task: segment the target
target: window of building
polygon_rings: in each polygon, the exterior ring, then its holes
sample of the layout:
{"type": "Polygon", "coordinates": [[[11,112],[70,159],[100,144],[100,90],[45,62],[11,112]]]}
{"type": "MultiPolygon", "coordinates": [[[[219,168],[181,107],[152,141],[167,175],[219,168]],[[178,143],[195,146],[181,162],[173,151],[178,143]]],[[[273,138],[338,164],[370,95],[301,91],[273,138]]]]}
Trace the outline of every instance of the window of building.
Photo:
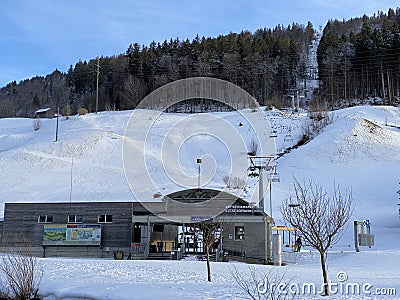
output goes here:
{"type": "Polygon", "coordinates": [[[53,221],[53,216],[51,215],[39,215],[38,218],[38,223],[52,223],[53,221]]]}
{"type": "Polygon", "coordinates": [[[234,234],[235,240],[244,240],[245,236],[244,230],[244,226],[242,225],[238,226],[235,226],[235,236],[234,234]]]}
{"type": "Polygon", "coordinates": [[[68,223],[81,223],[83,222],[83,218],[82,215],[68,215],[68,223]]]}
{"type": "Polygon", "coordinates": [[[98,223],[112,223],[112,215],[104,214],[100,215],[98,215],[98,223]]]}

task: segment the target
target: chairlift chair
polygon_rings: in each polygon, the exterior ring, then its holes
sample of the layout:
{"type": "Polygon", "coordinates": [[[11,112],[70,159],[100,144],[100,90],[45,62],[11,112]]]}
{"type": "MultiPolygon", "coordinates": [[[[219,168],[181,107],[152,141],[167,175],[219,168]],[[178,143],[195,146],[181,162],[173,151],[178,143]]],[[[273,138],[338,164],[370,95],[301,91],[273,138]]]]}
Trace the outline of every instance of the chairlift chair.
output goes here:
{"type": "Polygon", "coordinates": [[[249,171],[254,172],[256,169],[256,167],[252,166],[251,165],[248,169],[249,171]]]}
{"type": "Polygon", "coordinates": [[[258,177],[259,175],[259,174],[255,172],[252,172],[247,175],[252,178],[254,177],[258,177]]]}
{"type": "Polygon", "coordinates": [[[270,134],[270,138],[276,138],[277,136],[277,131],[275,130],[271,130],[270,134]]]}
{"type": "Polygon", "coordinates": [[[280,177],[278,173],[277,172],[273,172],[273,173],[268,174],[268,180],[272,182],[280,182],[280,177]]]}
{"type": "Polygon", "coordinates": [[[292,134],[286,134],[284,137],[284,142],[290,142],[288,141],[292,142],[293,140],[292,136],[290,135],[292,134]]]}

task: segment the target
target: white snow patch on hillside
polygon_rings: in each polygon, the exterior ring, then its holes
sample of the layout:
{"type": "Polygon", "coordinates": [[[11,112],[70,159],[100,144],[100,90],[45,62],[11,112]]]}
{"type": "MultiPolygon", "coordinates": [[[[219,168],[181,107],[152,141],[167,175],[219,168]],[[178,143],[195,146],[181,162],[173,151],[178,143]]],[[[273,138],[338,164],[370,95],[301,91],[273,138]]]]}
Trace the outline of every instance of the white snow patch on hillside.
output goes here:
{"type": "MultiPolygon", "coordinates": [[[[356,205],[353,217],[354,220],[370,219],[375,237],[376,248],[383,249],[396,249],[397,244],[393,244],[393,240],[398,239],[400,232],[400,222],[397,210],[398,197],[396,193],[399,183],[400,157],[400,129],[386,125],[386,119],[398,115],[399,108],[391,107],[355,107],[334,112],[334,122],[326,127],[323,132],[305,145],[278,159],[278,171],[281,176],[281,182],[272,186],[272,200],[274,204],[273,215],[277,223],[283,223],[278,208],[282,199],[286,197],[292,188],[292,181],[293,177],[306,182],[310,180],[320,183],[329,191],[333,189],[335,183],[344,189],[351,189],[356,205]]],[[[350,224],[337,249],[345,249],[353,245],[352,227],[350,224]]],[[[399,119],[393,119],[394,124],[399,119]]]]}
{"type": "MultiPolygon", "coordinates": [[[[225,188],[224,177],[231,175],[247,181],[248,187],[241,195],[251,201],[257,201],[251,197],[256,186],[256,179],[247,179],[247,148],[251,139],[257,139],[260,148],[274,150],[275,146],[269,142],[269,130],[262,130],[270,127],[264,115],[245,110],[238,112],[191,115],[187,114],[167,114],[153,111],[139,110],[140,111],[108,112],[59,119],[58,141],[55,142],[56,119],[43,119],[40,131],[33,131],[33,119],[0,119],[0,165],[3,175],[0,179],[0,203],[13,202],[124,201],[144,200],[153,201],[153,195],[160,193],[165,195],[183,188],[197,186],[197,158],[203,158],[202,171],[202,186],[221,190],[225,188]],[[123,145],[126,127],[130,118],[136,133],[130,141],[136,147],[137,153],[132,153],[133,160],[141,155],[146,157],[146,167],[136,164],[139,168],[134,180],[138,187],[133,195],[125,176],[123,156],[123,145]],[[181,140],[192,131],[199,133],[189,139],[181,140]],[[237,170],[240,164],[240,174],[230,174],[230,170],[237,170]],[[254,134],[254,128],[258,128],[261,135],[254,134]],[[151,177],[152,184],[145,180],[147,175],[151,177]],[[208,122],[201,121],[208,116],[208,122]],[[224,147],[226,143],[230,144],[228,148],[224,147]],[[189,183],[181,180],[188,179],[189,183]]],[[[231,193],[236,193],[241,189],[235,189],[231,193]]]]}
{"type": "MultiPolygon", "coordinates": [[[[385,297],[389,299],[399,299],[400,287],[400,221],[397,211],[400,162],[400,108],[382,106],[376,107],[365,106],[340,110],[332,113],[334,122],[308,143],[286,154],[278,160],[277,168],[281,181],[272,185],[273,216],[277,225],[283,224],[278,207],[291,189],[293,176],[301,180],[313,180],[320,183],[329,191],[335,181],[343,188],[351,187],[356,205],[353,220],[370,219],[372,232],[375,236],[375,246],[371,248],[362,247],[361,253],[354,253],[352,227],[350,223],[341,241],[328,252],[328,278],[335,282],[338,271],[345,271],[349,277],[348,282],[369,283],[375,288],[392,287],[397,289],[397,296],[385,297]]],[[[132,111],[122,112],[107,112],[60,120],[59,142],[55,142],[55,120],[43,120],[41,130],[34,132],[31,119],[0,119],[0,202],[28,201],[36,202],[69,201],[71,170],[73,175],[73,186],[72,201],[132,201],[133,197],[125,178],[122,156],[123,136],[132,111]]],[[[213,282],[207,283],[205,262],[192,261],[116,261],[96,259],[40,259],[44,269],[44,277],[38,292],[48,300],[63,299],[179,299],[247,299],[246,295],[232,279],[231,268],[234,264],[240,272],[248,274],[249,266],[242,263],[211,263],[213,282]]],[[[304,251],[296,256],[296,262],[281,268],[259,265],[254,267],[260,272],[267,273],[272,270],[282,275],[287,282],[320,284],[322,280],[317,253],[305,246],[304,251]]],[[[199,141],[207,141],[216,162],[216,179],[213,184],[217,185],[224,171],[230,164],[219,141],[209,137],[200,135],[190,140],[182,147],[179,158],[181,167],[176,172],[184,172],[191,177],[196,170],[195,158],[206,153],[206,148],[199,147],[199,141]]],[[[273,110],[265,113],[278,133],[276,141],[280,153],[296,144],[303,134],[303,125],[308,117],[306,113],[294,114],[273,110]]],[[[188,116],[176,114],[165,114],[158,119],[148,140],[149,168],[155,174],[160,188],[170,189],[177,188],[164,181],[166,175],[160,172],[158,147],[164,142],[159,140],[171,125],[188,116]]],[[[253,135],[247,123],[235,112],[220,115],[244,136],[246,144],[253,135]]],[[[335,295],[329,299],[383,299],[373,294],[349,296],[335,295]]],[[[135,120],[139,130],[149,116],[145,114],[135,120]]],[[[249,191],[256,189],[256,179],[248,181],[249,191]]],[[[321,299],[318,295],[300,298],[321,299]]],[[[263,139],[271,134],[265,129],[263,139]]],[[[236,153],[241,157],[246,153],[236,153]]]]}

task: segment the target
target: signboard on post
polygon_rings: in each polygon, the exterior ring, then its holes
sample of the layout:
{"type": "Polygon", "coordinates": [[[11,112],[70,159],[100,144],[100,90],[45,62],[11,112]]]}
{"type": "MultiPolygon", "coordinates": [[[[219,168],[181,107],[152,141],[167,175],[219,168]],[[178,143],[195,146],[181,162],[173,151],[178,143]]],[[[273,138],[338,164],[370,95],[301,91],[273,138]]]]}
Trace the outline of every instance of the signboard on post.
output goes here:
{"type": "Polygon", "coordinates": [[[100,245],[101,239],[101,224],[46,224],[43,228],[43,246],[52,246],[80,245],[91,246],[100,245]]]}
{"type": "Polygon", "coordinates": [[[369,247],[374,246],[374,235],[368,234],[364,234],[360,233],[358,237],[359,241],[359,246],[367,246],[369,247]]]}
{"type": "Polygon", "coordinates": [[[371,234],[371,229],[370,222],[367,218],[367,220],[359,221],[354,221],[354,240],[356,253],[360,251],[359,247],[362,246],[366,246],[370,247],[374,246],[374,235],[371,234]]]}

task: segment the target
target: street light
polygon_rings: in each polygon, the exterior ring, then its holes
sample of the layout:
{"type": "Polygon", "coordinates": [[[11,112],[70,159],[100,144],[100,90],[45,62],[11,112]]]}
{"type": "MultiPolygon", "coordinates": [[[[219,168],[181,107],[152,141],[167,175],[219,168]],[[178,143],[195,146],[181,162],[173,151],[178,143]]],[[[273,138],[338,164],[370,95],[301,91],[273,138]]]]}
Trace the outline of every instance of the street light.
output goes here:
{"type": "Polygon", "coordinates": [[[201,169],[201,165],[202,161],[201,158],[197,158],[198,170],[198,189],[200,189],[200,179],[201,169]]]}

